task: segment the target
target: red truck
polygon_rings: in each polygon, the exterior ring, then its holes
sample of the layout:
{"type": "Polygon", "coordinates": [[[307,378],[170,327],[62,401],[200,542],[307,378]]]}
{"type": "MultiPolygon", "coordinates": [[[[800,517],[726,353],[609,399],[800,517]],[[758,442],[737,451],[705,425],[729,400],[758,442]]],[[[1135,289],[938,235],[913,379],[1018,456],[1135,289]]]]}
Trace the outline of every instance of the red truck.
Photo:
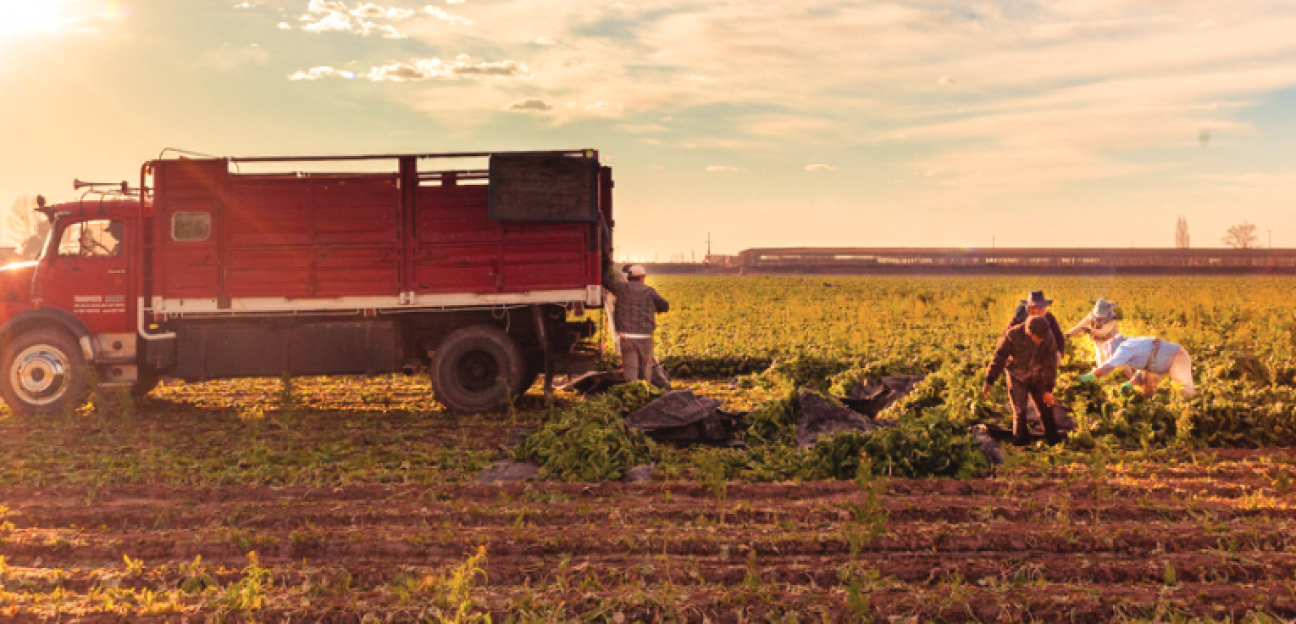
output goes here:
{"type": "Polygon", "coordinates": [[[587,342],[595,327],[584,311],[604,305],[603,278],[611,264],[612,177],[595,150],[266,158],[162,157],[143,163],[139,184],[38,208],[53,224],[41,259],[0,268],[0,392],[11,409],[22,414],[58,413],[81,405],[91,382],[147,393],[163,375],[191,381],[241,377],[390,373],[427,369],[437,400],[454,411],[477,412],[498,409],[508,396],[524,393],[540,376],[592,370],[598,355],[587,342]],[[462,169],[420,167],[429,163],[464,164],[462,169]]]}

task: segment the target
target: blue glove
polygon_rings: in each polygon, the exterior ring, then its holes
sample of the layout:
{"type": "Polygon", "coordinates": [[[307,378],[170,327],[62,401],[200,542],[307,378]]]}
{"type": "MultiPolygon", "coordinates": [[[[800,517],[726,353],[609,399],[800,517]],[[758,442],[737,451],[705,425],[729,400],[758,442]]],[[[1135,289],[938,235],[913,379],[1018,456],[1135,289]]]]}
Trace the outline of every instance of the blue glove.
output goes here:
{"type": "Polygon", "coordinates": [[[1097,381],[1096,375],[1091,372],[1080,375],[1077,379],[1081,382],[1088,383],[1097,381]]]}
{"type": "Polygon", "coordinates": [[[1124,382],[1120,387],[1120,391],[1125,392],[1132,393],[1134,390],[1134,386],[1132,382],[1124,382]]]}

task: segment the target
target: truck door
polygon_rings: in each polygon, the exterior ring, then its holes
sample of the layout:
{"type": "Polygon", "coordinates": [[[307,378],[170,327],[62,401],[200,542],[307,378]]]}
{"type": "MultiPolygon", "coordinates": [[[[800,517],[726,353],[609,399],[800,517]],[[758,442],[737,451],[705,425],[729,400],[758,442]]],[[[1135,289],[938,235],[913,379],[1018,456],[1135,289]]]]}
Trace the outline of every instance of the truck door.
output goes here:
{"type": "Polygon", "coordinates": [[[71,222],[63,226],[56,245],[47,251],[50,256],[41,268],[40,293],[45,305],[69,311],[79,318],[93,334],[124,334],[122,341],[134,344],[135,327],[128,312],[128,269],[127,222],[117,219],[91,219],[71,222]]]}

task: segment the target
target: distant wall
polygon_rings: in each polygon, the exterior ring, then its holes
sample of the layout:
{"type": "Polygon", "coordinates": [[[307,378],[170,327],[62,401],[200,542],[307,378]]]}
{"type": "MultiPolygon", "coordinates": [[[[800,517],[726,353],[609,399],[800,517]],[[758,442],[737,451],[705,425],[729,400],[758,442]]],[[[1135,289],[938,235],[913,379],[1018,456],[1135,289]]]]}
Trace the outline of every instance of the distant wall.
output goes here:
{"type": "Polygon", "coordinates": [[[757,248],[740,252],[738,265],[743,273],[926,274],[1154,274],[1296,274],[1296,249],[1180,249],[1054,248],[962,249],[940,248],[757,248]]]}

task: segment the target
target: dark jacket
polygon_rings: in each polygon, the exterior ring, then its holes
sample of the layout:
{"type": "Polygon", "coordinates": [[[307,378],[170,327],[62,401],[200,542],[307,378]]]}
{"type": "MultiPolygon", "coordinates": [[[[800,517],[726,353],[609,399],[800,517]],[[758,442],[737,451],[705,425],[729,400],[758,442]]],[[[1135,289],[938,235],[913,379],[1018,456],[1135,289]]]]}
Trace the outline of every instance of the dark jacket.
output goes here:
{"type": "Polygon", "coordinates": [[[655,314],[669,311],[669,303],[652,288],[641,282],[630,282],[615,280],[605,280],[605,288],[616,297],[614,317],[617,333],[652,335],[656,327],[655,314]]]}
{"type": "Polygon", "coordinates": [[[1010,327],[1001,337],[993,358],[988,368],[986,380],[987,384],[994,384],[1006,369],[1013,383],[1040,384],[1044,392],[1052,392],[1055,384],[1058,366],[1058,355],[1051,337],[1047,337],[1037,345],[1026,332],[1025,323],[1010,327]]]}
{"type": "MultiPolygon", "coordinates": [[[[1050,328],[1058,353],[1064,353],[1066,346],[1066,337],[1060,327],[1058,322],[1051,312],[1046,311],[1044,318],[1049,322],[1050,328]]],[[[1023,303],[1019,303],[1014,311],[1014,315],[1008,327],[1012,327],[1023,323],[1028,319],[1027,306],[1023,303]]]]}

